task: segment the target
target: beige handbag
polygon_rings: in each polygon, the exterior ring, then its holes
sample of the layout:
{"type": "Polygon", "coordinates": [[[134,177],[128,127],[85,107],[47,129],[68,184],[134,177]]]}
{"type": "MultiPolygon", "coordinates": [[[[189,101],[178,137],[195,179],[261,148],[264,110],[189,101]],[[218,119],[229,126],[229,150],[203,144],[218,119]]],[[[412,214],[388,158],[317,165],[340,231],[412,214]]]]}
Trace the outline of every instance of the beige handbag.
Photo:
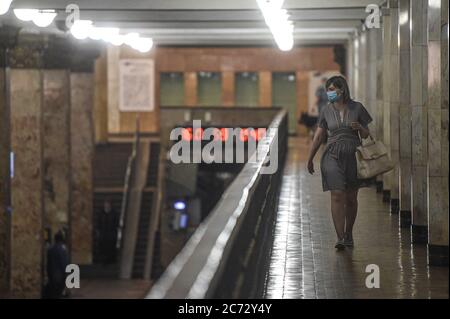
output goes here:
{"type": "Polygon", "coordinates": [[[359,179],[368,179],[387,172],[393,169],[395,165],[390,158],[386,146],[382,142],[374,140],[374,138],[369,134],[370,142],[366,144],[362,143],[362,145],[358,147],[356,151],[357,169],[357,174],[359,179]]]}

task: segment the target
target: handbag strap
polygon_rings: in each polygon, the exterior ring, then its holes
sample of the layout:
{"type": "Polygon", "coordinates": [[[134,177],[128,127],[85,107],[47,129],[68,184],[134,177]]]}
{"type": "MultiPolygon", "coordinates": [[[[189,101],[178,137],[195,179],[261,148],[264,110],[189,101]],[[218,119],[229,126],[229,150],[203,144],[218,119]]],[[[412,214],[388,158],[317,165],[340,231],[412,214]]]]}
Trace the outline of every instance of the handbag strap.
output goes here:
{"type": "MultiPolygon", "coordinates": [[[[361,145],[363,145],[363,142],[364,138],[363,140],[360,134],[360,132],[358,129],[358,135],[361,145]]],[[[367,136],[371,139],[372,143],[375,143],[375,141],[371,133],[369,131],[369,136],[367,136]]]]}

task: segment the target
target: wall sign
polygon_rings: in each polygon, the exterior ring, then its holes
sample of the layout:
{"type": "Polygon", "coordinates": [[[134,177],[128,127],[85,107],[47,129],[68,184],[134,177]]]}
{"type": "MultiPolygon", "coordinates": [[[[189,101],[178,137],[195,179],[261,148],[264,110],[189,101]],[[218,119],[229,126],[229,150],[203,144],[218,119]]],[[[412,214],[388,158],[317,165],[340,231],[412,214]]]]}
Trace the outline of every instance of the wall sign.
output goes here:
{"type": "Polygon", "coordinates": [[[149,112],[154,110],[154,97],[155,93],[154,84],[154,60],[150,59],[125,59],[119,61],[119,86],[120,90],[119,97],[119,110],[122,112],[149,112]]]}

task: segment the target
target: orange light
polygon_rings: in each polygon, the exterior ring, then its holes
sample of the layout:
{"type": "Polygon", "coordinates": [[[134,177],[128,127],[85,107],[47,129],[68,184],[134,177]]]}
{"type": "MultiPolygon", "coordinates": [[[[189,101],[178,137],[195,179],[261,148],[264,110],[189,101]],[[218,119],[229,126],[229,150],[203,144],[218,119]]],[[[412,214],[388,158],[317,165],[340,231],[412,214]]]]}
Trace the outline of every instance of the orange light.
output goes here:
{"type": "Polygon", "coordinates": [[[192,128],[183,128],[182,131],[182,139],[185,141],[192,141],[192,128]]]}
{"type": "Polygon", "coordinates": [[[193,137],[195,141],[201,141],[202,139],[203,133],[203,129],[201,128],[196,128],[196,129],[194,133],[194,137],[193,137]]]}
{"type": "Polygon", "coordinates": [[[221,133],[222,141],[227,141],[229,137],[229,133],[227,128],[222,128],[220,129],[221,133]]]}
{"type": "Polygon", "coordinates": [[[243,143],[244,142],[248,141],[248,129],[241,129],[240,132],[240,139],[243,143]]]}

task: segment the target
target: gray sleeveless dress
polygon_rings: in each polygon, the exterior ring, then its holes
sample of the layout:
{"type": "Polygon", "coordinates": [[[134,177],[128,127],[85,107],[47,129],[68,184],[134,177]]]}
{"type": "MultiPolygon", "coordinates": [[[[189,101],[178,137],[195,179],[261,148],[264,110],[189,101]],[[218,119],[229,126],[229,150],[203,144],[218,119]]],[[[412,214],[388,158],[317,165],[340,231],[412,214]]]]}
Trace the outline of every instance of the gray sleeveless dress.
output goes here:
{"type": "Polygon", "coordinates": [[[366,180],[357,179],[357,167],[355,153],[357,146],[362,145],[357,132],[350,127],[351,122],[359,122],[365,129],[372,120],[371,116],[362,104],[356,101],[350,100],[344,113],[342,120],[339,110],[335,108],[332,103],[327,104],[322,110],[319,116],[318,122],[318,126],[327,130],[328,138],[327,144],[321,158],[321,170],[323,191],[340,190],[344,191],[356,189],[369,186],[375,181],[375,178],[366,180]]]}

